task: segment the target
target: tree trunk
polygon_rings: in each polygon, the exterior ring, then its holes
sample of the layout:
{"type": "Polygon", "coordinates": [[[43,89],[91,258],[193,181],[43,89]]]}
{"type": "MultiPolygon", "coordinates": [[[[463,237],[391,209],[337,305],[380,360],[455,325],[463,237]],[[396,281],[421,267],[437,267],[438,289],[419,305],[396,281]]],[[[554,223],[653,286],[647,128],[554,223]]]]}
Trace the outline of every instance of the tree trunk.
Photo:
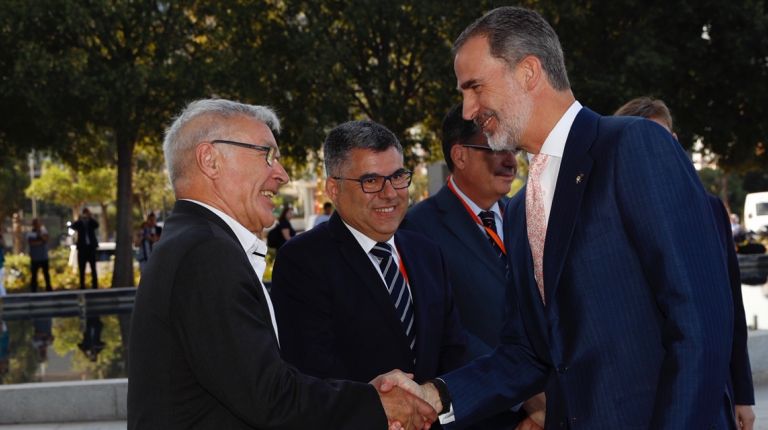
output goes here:
{"type": "Polygon", "coordinates": [[[133,270],[132,229],[132,156],[135,142],[124,134],[116,132],[117,154],[117,198],[116,245],[115,262],[111,287],[126,287],[135,285],[133,270]]]}
{"type": "Polygon", "coordinates": [[[21,210],[13,213],[12,220],[12,226],[13,248],[13,252],[17,254],[23,251],[23,245],[22,214],[21,210]]]}
{"type": "Polygon", "coordinates": [[[110,231],[108,223],[107,204],[103,203],[99,203],[101,208],[101,216],[100,231],[101,241],[104,242],[108,241],[109,237],[109,233],[110,231]]]}
{"type": "Polygon", "coordinates": [[[720,179],[720,197],[722,201],[725,206],[728,213],[730,214],[732,213],[728,197],[728,182],[729,174],[727,171],[723,171],[723,173],[720,179]]]}

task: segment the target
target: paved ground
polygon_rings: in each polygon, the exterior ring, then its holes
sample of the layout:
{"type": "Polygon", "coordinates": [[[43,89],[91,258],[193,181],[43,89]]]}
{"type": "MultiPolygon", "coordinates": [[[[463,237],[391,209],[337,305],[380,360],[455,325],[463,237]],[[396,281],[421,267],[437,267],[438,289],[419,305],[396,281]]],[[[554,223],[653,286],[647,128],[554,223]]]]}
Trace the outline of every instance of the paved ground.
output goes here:
{"type": "Polygon", "coordinates": [[[31,424],[9,425],[0,425],[0,429],[9,430],[127,430],[127,423],[124,421],[111,421],[109,422],[70,423],[52,424],[31,424]]]}

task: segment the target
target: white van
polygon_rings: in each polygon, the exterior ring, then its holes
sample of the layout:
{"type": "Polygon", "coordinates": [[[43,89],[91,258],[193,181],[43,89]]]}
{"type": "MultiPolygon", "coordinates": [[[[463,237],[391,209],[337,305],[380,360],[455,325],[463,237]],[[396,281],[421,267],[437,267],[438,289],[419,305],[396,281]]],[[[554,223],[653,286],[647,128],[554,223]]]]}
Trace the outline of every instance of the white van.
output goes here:
{"type": "Polygon", "coordinates": [[[749,231],[758,232],[764,229],[768,228],[768,191],[766,192],[751,193],[746,195],[744,211],[744,226],[749,231]]]}

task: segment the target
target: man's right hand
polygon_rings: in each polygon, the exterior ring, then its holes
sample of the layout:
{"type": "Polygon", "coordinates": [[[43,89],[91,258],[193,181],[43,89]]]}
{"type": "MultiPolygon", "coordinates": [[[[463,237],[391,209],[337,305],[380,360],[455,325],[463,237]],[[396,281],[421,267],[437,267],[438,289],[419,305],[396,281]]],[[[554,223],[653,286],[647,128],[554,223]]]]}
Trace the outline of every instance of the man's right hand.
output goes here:
{"type": "Polygon", "coordinates": [[[394,387],[385,392],[379,391],[379,395],[387,417],[390,430],[404,429],[408,430],[415,429],[429,429],[431,425],[437,418],[437,413],[430,405],[421,399],[399,387],[394,387]]]}

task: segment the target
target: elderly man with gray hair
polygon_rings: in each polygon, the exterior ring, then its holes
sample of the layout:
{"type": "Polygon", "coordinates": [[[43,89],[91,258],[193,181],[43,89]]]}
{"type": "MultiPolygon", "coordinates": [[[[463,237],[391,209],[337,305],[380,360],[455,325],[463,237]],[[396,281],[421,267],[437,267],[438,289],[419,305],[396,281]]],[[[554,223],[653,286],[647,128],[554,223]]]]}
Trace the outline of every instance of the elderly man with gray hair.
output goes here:
{"type": "Polygon", "coordinates": [[[167,131],[163,147],[169,173],[177,201],[139,284],[131,325],[129,360],[128,421],[129,429],[304,429],[309,428],[372,429],[392,427],[423,428],[436,418],[432,408],[404,391],[379,395],[372,385],[358,382],[323,380],[304,375],[282,360],[277,326],[270,298],[262,282],[267,245],[258,237],[264,228],[274,223],[273,198],[289,177],[280,162],[280,153],[274,136],[279,130],[279,121],[272,109],[218,99],[193,101],[178,117],[167,131]]]}

